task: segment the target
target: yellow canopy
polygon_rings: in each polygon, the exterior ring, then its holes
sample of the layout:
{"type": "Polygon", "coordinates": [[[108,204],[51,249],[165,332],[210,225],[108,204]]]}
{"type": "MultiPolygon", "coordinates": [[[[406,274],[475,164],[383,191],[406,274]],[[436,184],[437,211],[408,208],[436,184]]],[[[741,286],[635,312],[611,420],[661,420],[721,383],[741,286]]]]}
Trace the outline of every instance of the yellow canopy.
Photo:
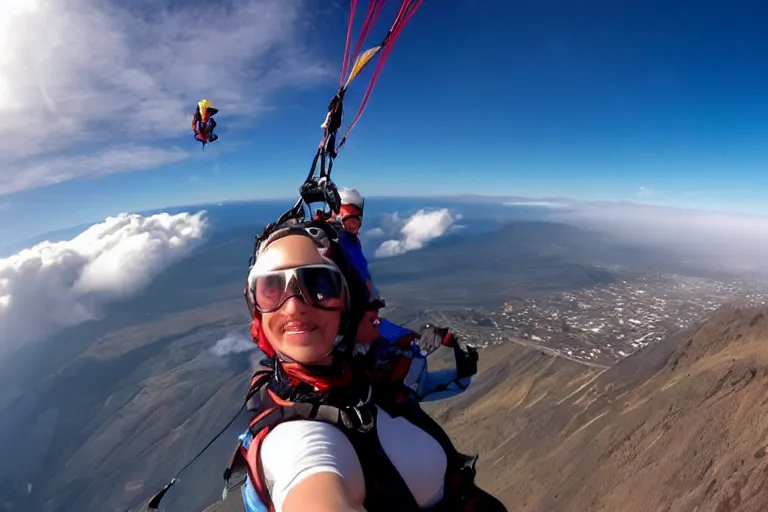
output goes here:
{"type": "Polygon", "coordinates": [[[369,49],[359,55],[353,67],[349,77],[344,87],[346,89],[354,78],[358,75],[361,70],[367,65],[376,54],[384,46],[380,45],[369,49]]]}

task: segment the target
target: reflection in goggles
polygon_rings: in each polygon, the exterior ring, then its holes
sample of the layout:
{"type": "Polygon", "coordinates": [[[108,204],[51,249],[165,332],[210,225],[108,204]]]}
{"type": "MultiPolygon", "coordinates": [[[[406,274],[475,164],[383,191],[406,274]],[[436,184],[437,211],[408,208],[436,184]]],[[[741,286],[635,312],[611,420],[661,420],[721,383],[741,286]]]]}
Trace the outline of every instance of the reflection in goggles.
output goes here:
{"type": "Polygon", "coordinates": [[[248,301],[251,308],[262,313],[268,313],[280,309],[287,299],[294,296],[299,296],[309,305],[322,309],[337,310],[343,307],[342,301],[346,284],[342,274],[336,266],[323,264],[316,264],[287,269],[261,272],[252,270],[248,277],[248,301]]]}

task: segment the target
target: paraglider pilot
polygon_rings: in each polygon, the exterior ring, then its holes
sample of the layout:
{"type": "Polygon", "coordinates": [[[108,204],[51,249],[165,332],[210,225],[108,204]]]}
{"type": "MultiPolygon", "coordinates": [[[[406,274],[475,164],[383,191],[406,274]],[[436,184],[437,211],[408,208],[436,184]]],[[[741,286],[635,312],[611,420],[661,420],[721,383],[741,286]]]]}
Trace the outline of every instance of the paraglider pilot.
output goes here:
{"type": "Polygon", "coordinates": [[[216,141],[219,137],[213,132],[217,125],[213,117],[219,110],[204,99],[198,102],[192,122],[192,128],[194,133],[195,139],[201,142],[205,147],[205,144],[216,141]]]}

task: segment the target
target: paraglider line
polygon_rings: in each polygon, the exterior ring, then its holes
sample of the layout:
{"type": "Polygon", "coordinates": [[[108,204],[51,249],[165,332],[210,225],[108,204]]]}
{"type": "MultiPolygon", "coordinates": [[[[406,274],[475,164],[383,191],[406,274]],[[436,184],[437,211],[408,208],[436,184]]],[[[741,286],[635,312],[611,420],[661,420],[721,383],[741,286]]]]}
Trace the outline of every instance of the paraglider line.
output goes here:
{"type": "Polygon", "coordinates": [[[229,428],[240,415],[245,408],[246,404],[245,401],[238,411],[222,429],[199,451],[176,475],[173,479],[178,479],[193,463],[197,461],[212,444],[229,428]]]}
{"type": "Polygon", "coordinates": [[[341,74],[340,83],[340,87],[343,87],[344,83],[344,77],[346,76],[349,65],[350,57],[349,53],[351,41],[352,30],[357,1],[358,0],[351,0],[351,8],[347,31],[341,74]]]}
{"type": "Polygon", "coordinates": [[[355,117],[342,138],[337,150],[341,148],[345,143],[348,136],[359,120],[366,106],[371,93],[391,52],[392,47],[405,26],[410,20],[420,6],[423,0],[416,0],[412,2],[408,0],[404,0],[393,24],[381,43],[381,52],[378,58],[377,64],[372,77],[367,88],[357,113],[355,117]]]}
{"type": "Polygon", "coordinates": [[[160,501],[171,487],[176,483],[181,475],[204,454],[207,450],[235,421],[246,407],[247,403],[247,399],[243,403],[238,411],[222,429],[196,454],[186,465],[182,467],[163,489],[151,498],[147,506],[148,510],[157,510],[159,506],[160,501]]]}
{"type": "MultiPolygon", "coordinates": [[[[352,58],[358,56],[362,48],[363,44],[383,7],[385,0],[378,1],[376,0],[371,0],[364,22],[353,52],[348,57],[350,66],[352,63],[352,58]]],[[[343,86],[346,73],[342,75],[342,81],[341,85],[343,86]]]]}
{"type": "Polygon", "coordinates": [[[357,0],[351,0],[351,9],[347,29],[340,87],[330,104],[323,126],[325,131],[320,145],[314,157],[308,176],[302,186],[302,190],[314,187],[324,188],[326,183],[331,183],[331,171],[339,150],[345,143],[351,131],[359,121],[386,62],[391,52],[392,46],[398,38],[404,27],[424,0],[403,0],[393,23],[380,44],[367,50],[363,54],[359,53],[386,0],[370,0],[364,21],[353,52],[349,51],[352,38],[352,31],[357,4],[357,0]],[[352,122],[346,130],[340,143],[336,146],[336,137],[341,124],[340,116],[343,111],[343,100],[346,90],[357,75],[376,57],[378,58],[374,71],[357,112],[352,122]],[[352,56],[357,56],[353,65],[352,56]],[[319,174],[316,174],[319,160],[319,174]],[[343,81],[348,72],[349,76],[343,81]]]}

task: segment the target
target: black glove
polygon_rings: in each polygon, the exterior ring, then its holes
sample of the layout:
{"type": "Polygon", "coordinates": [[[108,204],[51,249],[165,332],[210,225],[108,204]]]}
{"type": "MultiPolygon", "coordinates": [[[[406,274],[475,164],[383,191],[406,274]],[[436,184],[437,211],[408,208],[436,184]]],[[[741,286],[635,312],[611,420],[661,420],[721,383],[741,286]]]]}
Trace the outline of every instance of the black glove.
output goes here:
{"type": "Polygon", "coordinates": [[[365,311],[377,311],[386,307],[386,303],[385,303],[384,299],[378,299],[378,298],[370,301],[365,308],[365,311]]]}
{"type": "Polygon", "coordinates": [[[457,381],[467,377],[474,376],[478,370],[477,364],[480,356],[475,348],[465,345],[463,348],[458,342],[453,345],[456,365],[457,377],[457,381]]]}

